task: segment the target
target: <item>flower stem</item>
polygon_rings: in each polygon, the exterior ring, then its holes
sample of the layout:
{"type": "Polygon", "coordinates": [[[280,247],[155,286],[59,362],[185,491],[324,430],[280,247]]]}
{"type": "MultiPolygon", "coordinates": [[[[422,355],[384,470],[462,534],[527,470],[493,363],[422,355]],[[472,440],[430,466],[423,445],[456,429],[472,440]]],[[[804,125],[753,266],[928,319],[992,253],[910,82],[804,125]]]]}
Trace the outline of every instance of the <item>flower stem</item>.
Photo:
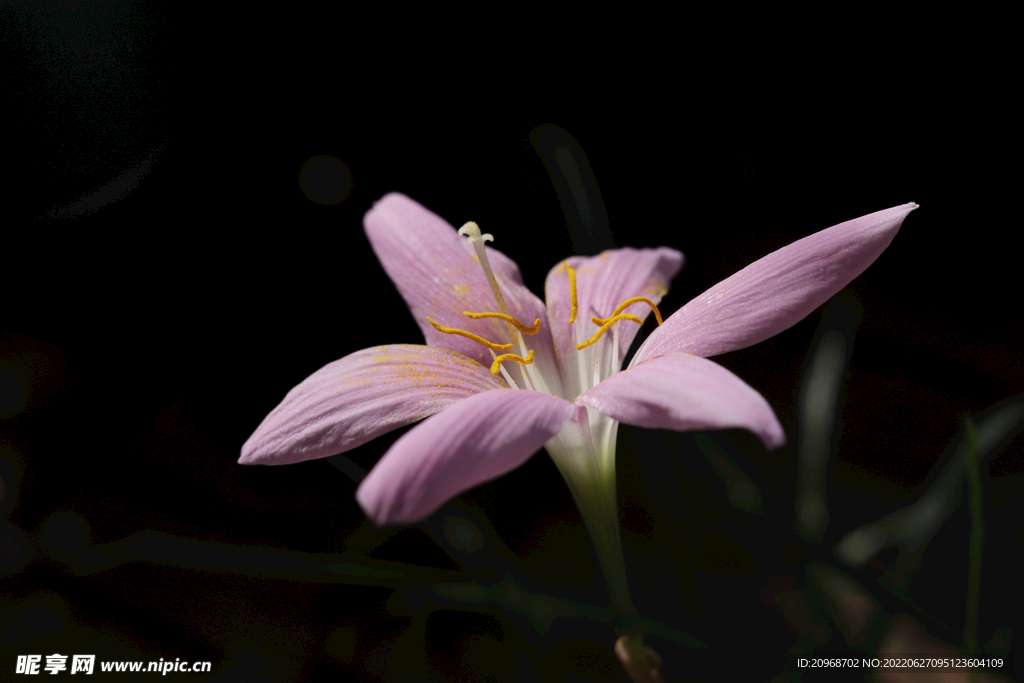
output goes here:
{"type": "MultiPolygon", "coordinates": [[[[981,655],[977,634],[980,600],[982,551],[983,537],[982,486],[979,468],[977,442],[973,420],[968,415],[965,419],[965,440],[968,487],[968,499],[971,522],[971,528],[969,544],[969,571],[964,639],[964,649],[966,656],[972,657],[981,655]]],[[[970,680],[977,680],[975,671],[971,670],[970,680]]]]}
{"type": "Polygon", "coordinates": [[[616,645],[616,652],[624,667],[635,683],[652,683],[658,680],[649,660],[643,637],[644,625],[632,601],[625,569],[617,510],[616,486],[613,473],[610,482],[605,482],[588,496],[583,496],[573,493],[595,547],[611,598],[612,607],[616,614],[616,630],[620,638],[616,645]]]}
{"type": "MultiPolygon", "coordinates": [[[[612,607],[616,615],[616,630],[620,638],[616,646],[616,652],[630,676],[638,683],[661,680],[650,676],[654,670],[649,662],[643,639],[643,623],[632,601],[625,568],[618,514],[614,456],[614,439],[608,439],[604,451],[597,459],[602,464],[584,478],[563,466],[570,460],[553,455],[553,459],[561,472],[579,509],[592,541],[609,591],[612,607]]],[[[554,450],[549,442],[548,451],[554,450]]]]}

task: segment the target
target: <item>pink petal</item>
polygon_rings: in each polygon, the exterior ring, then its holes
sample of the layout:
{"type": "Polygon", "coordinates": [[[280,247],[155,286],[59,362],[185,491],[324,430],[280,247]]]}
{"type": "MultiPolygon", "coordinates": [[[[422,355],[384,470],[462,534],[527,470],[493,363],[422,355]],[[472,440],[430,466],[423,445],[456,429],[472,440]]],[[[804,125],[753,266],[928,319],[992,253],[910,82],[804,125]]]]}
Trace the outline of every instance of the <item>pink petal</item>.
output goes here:
{"type": "MultiPolygon", "coordinates": [[[[428,316],[441,325],[471,332],[496,343],[508,343],[509,334],[504,323],[495,319],[471,320],[463,312],[496,312],[498,308],[482,270],[465,238],[443,219],[402,194],[390,193],[377,202],[364,218],[366,234],[376,255],[408,306],[430,346],[451,349],[489,366],[493,359],[485,347],[464,337],[437,332],[426,320],[428,316]]],[[[532,325],[536,319],[546,320],[546,310],[543,303],[523,285],[519,269],[511,259],[488,247],[487,254],[503,296],[511,314],[527,326],[532,325]]],[[[526,338],[527,346],[535,351],[537,368],[548,377],[556,374],[549,330],[543,323],[540,332],[526,338]]],[[[487,232],[485,224],[480,230],[487,232]]]]}
{"type": "Polygon", "coordinates": [[[425,421],[401,437],[383,457],[360,485],[356,497],[365,512],[378,526],[410,523],[425,518],[454,496],[481,483],[497,477],[521,465],[561,428],[575,410],[575,404],[543,393],[510,390],[485,392],[465,400],[425,421]]]}
{"type": "MultiPolygon", "coordinates": [[[[581,342],[592,336],[599,327],[590,321],[591,316],[606,317],[622,302],[632,297],[643,296],[657,304],[668,290],[669,283],[682,266],[683,254],[673,249],[662,247],[655,249],[636,249],[628,248],[606,251],[595,257],[569,257],[568,263],[576,272],[578,312],[576,325],[581,342]]],[[[550,270],[545,286],[549,322],[567,397],[579,394],[579,387],[569,385],[578,373],[576,363],[577,341],[569,322],[571,307],[569,277],[562,261],[550,270]]],[[[631,322],[620,322],[619,327],[619,356],[616,367],[620,367],[632,341],[641,327],[631,322]]],[[[642,302],[624,310],[644,320],[652,310],[642,302]]]]}
{"type": "Polygon", "coordinates": [[[918,205],[910,203],[848,221],[806,237],[768,255],[711,288],[681,308],[651,335],[637,353],[635,363],[680,351],[708,357],[747,347],[769,338],[797,323],[863,272],[888,246],[906,217],[918,205]]]}
{"type": "Polygon", "coordinates": [[[731,372],[714,362],[697,356],[677,352],[646,362],[614,375],[579,397],[578,401],[622,422],[643,427],[669,429],[680,431],[711,429],[744,428],[756,434],[768,449],[775,449],[785,444],[785,434],[769,404],[759,393],[731,372]]]}
{"type": "Polygon", "coordinates": [[[493,389],[507,388],[506,384],[473,360],[449,350],[416,345],[387,345],[361,350],[323,367],[290,391],[283,400],[265,419],[243,446],[240,464],[283,465],[334,455],[354,448],[382,434],[424,418],[477,394],[493,389]]]}

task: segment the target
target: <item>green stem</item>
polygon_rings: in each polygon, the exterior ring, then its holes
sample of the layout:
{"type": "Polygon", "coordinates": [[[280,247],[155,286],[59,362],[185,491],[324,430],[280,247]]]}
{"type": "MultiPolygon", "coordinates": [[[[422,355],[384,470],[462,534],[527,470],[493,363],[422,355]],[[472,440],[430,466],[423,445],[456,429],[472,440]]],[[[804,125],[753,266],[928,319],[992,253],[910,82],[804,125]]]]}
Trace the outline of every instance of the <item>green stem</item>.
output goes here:
{"type": "MultiPolygon", "coordinates": [[[[969,545],[969,570],[965,627],[964,634],[964,649],[967,657],[981,654],[978,639],[978,619],[980,602],[982,545],[983,544],[982,489],[979,465],[979,461],[974,424],[970,417],[965,417],[965,441],[968,487],[968,496],[971,525],[969,545]]],[[[976,680],[975,671],[971,669],[971,679],[976,680]]]]}
{"type": "Polygon", "coordinates": [[[632,600],[628,585],[621,542],[621,534],[617,511],[616,489],[614,479],[589,494],[575,496],[596,551],[608,588],[612,605],[619,618],[619,635],[625,635],[633,630],[634,622],[638,621],[638,615],[632,600]]]}
{"type": "MultiPolygon", "coordinates": [[[[646,673],[651,670],[643,640],[643,624],[631,598],[625,567],[618,516],[617,494],[613,454],[605,454],[609,456],[605,461],[608,467],[597,467],[586,482],[578,482],[563,469],[560,457],[552,457],[563,476],[578,507],[594,546],[609,592],[613,609],[616,614],[616,630],[619,636],[626,636],[624,646],[637,671],[646,673]]],[[[654,680],[642,677],[634,680],[641,681],[654,680]]]]}

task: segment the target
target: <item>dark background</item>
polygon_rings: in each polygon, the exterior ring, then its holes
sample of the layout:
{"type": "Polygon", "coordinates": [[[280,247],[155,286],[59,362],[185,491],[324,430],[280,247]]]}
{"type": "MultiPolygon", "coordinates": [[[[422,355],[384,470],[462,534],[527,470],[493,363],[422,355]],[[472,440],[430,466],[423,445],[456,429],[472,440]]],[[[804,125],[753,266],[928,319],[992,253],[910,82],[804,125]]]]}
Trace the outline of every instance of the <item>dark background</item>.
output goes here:
{"type": "MultiPolygon", "coordinates": [[[[893,35],[769,62],[758,44],[734,59],[658,41],[592,43],[555,18],[516,38],[430,34],[413,19],[406,28],[284,8],[271,17],[189,16],[156,2],[39,2],[4,6],[3,78],[7,111],[3,322],[0,326],[0,638],[14,653],[93,652],[101,659],[184,659],[213,661],[211,680],[621,680],[609,624],[560,618],[543,634],[500,610],[394,609],[393,588],[357,586],[259,569],[259,552],[345,553],[448,569],[459,566],[417,529],[374,531],[355,504],[355,484],[325,460],[275,468],[237,466],[240,446],[289,389],[324,364],[370,345],[422,341],[417,328],[373,256],[362,230],[361,217],[382,194],[402,191],[456,225],[474,219],[522,269],[527,286],[540,294],[547,270],[574,250],[567,217],[536,142],[538,129],[575,139],[598,182],[615,246],[673,246],[687,259],[662,307],[666,315],[723,278],[774,249],[838,222],[910,201],[919,203],[888,250],[849,289],[863,311],[843,398],[842,425],[830,474],[831,524],[820,547],[791,542],[796,468],[788,448],[766,454],[748,434],[725,433],[765,500],[761,515],[730,508],[718,478],[687,437],[620,428],[619,481],[627,564],[637,607],[647,617],[700,638],[735,660],[763,663],[765,678],[782,670],[785,652],[801,634],[781,616],[773,593],[804,581],[800,566],[856,526],[909,503],[968,412],[973,414],[1022,391],[1018,221],[1010,211],[1020,181],[1004,96],[991,80],[893,35]],[[300,168],[317,154],[343,161],[345,200],[326,206],[310,201],[299,186],[300,168]],[[876,71],[856,56],[884,49],[900,56],[876,71]]],[[[608,597],[568,490],[543,452],[517,471],[460,497],[491,520],[529,590],[603,608],[608,597]]],[[[820,311],[771,341],[716,359],[764,394],[790,432],[801,369],[821,316],[820,311]]],[[[955,631],[962,626],[967,521],[963,510],[949,522],[948,552],[925,557],[911,596],[916,606],[955,631]]],[[[1021,445],[1015,442],[987,466],[990,552],[1020,544],[1021,445]]],[[[1018,596],[1009,566],[997,558],[985,563],[981,640],[1014,621],[996,595],[1018,596]]],[[[691,652],[652,636],[669,680],[684,680],[691,652]]],[[[346,455],[369,470],[394,439],[389,435],[346,455]]]]}

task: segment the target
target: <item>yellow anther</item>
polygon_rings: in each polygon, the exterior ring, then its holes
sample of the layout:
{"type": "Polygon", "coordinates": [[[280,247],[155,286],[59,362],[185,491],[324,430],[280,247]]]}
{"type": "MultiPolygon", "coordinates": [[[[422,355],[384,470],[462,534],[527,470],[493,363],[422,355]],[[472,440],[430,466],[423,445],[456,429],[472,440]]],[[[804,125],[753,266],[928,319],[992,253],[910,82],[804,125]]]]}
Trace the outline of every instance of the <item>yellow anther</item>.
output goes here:
{"type": "Polygon", "coordinates": [[[630,314],[621,314],[612,316],[605,320],[603,324],[599,323],[597,318],[591,318],[595,323],[602,325],[595,335],[585,342],[577,344],[577,350],[581,350],[597,342],[599,339],[613,324],[622,320],[630,320],[639,324],[643,324],[639,317],[630,314]]]}
{"type": "Polygon", "coordinates": [[[663,319],[657,306],[650,300],[644,297],[633,297],[625,301],[615,308],[611,315],[607,319],[591,318],[595,324],[602,325],[608,320],[622,312],[624,309],[633,304],[642,302],[648,304],[653,311],[659,325],[663,323],[663,319]]]}
{"type": "Polygon", "coordinates": [[[442,326],[427,316],[427,321],[438,331],[443,333],[456,335],[464,337],[481,344],[490,349],[495,350],[506,350],[512,348],[513,344],[497,344],[489,341],[477,335],[463,330],[442,326]]]}
{"type": "Polygon", "coordinates": [[[574,324],[577,314],[577,302],[576,275],[574,269],[571,268],[566,260],[564,265],[569,277],[570,289],[570,299],[571,307],[569,323],[574,324]]]}
{"type": "Polygon", "coordinates": [[[476,313],[464,311],[463,314],[473,319],[492,318],[496,318],[501,319],[509,323],[515,327],[521,332],[530,335],[536,334],[539,330],[541,322],[539,318],[535,320],[535,324],[529,328],[510,315],[496,312],[490,312],[476,313]]]}
{"type": "Polygon", "coordinates": [[[533,363],[534,359],[534,351],[530,349],[526,358],[513,354],[505,354],[497,356],[494,360],[491,367],[491,371],[493,375],[498,375],[501,367],[501,362],[508,360],[511,360],[524,365],[533,363]]]}

